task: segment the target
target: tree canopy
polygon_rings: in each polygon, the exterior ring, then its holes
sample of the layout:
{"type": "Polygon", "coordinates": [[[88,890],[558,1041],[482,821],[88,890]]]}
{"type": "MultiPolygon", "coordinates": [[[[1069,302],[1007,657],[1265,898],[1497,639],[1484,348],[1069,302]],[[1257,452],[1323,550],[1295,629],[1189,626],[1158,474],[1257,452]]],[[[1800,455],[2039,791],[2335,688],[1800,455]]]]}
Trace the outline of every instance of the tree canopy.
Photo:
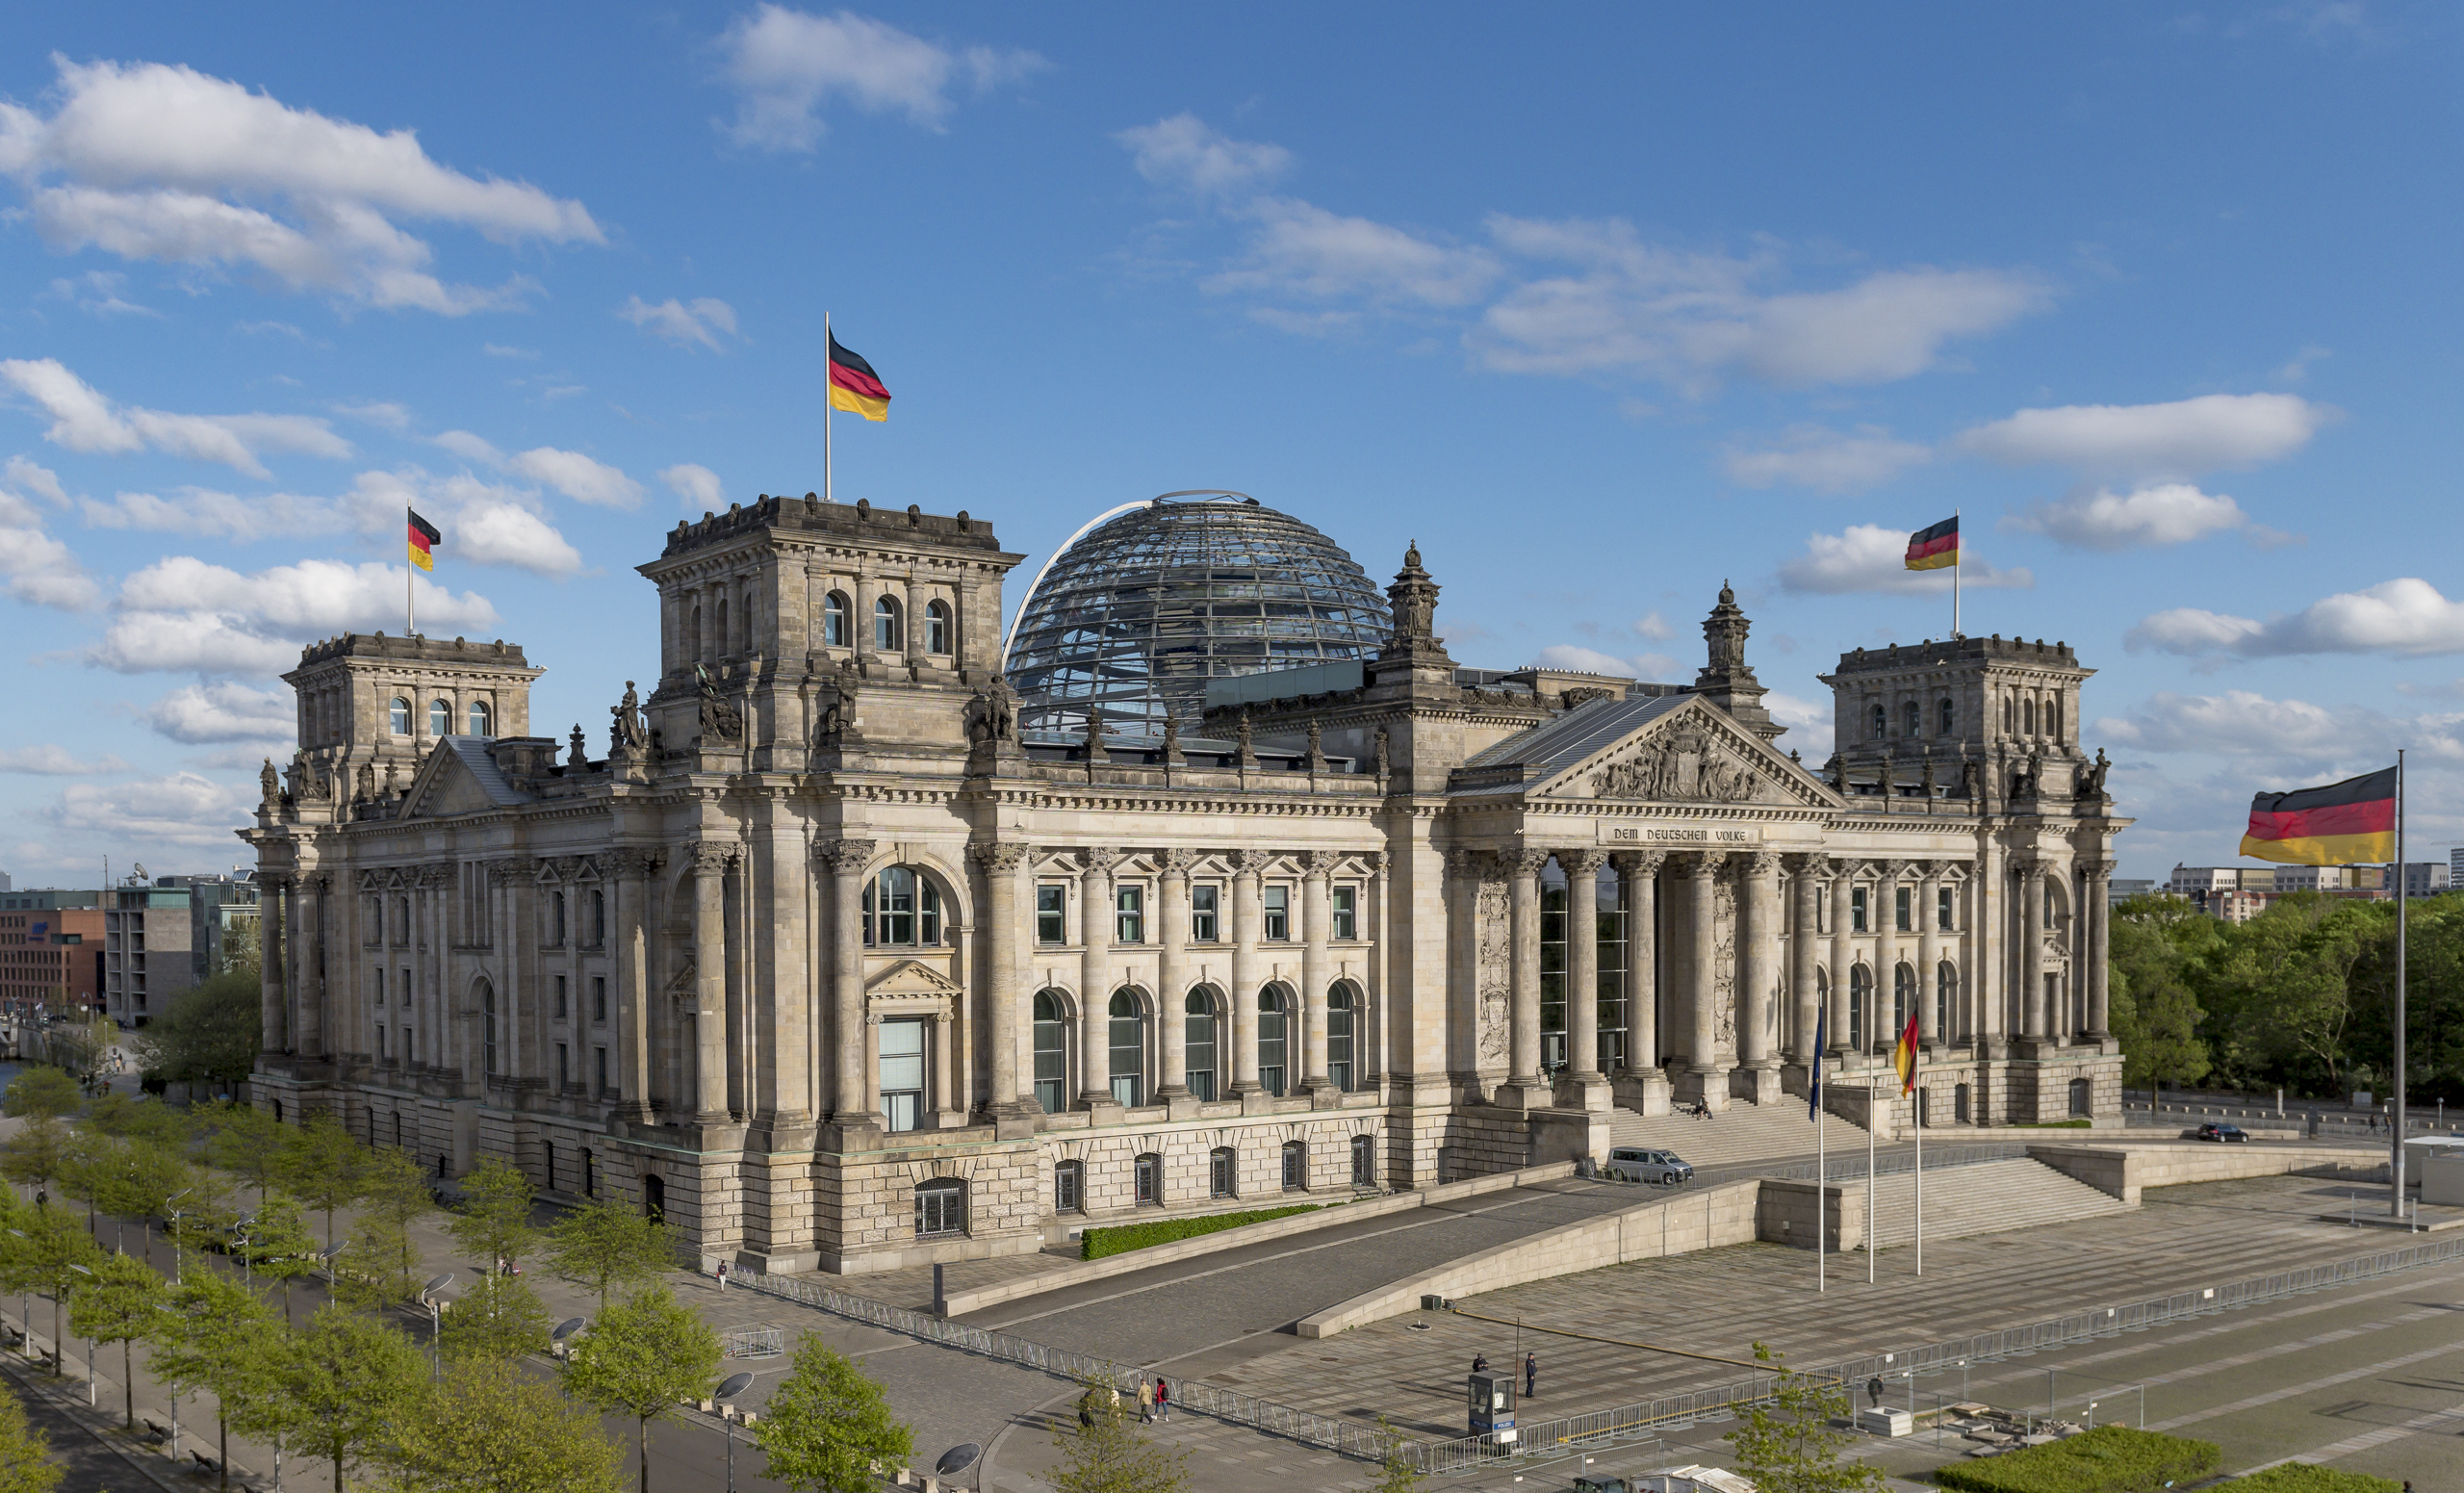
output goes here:
{"type": "Polygon", "coordinates": [[[246,1080],[262,1045],[262,986],[254,970],[234,970],[215,975],[174,997],[144,1026],[127,1037],[143,1073],[148,1077],[180,1082],[239,1082],[246,1080]]]}

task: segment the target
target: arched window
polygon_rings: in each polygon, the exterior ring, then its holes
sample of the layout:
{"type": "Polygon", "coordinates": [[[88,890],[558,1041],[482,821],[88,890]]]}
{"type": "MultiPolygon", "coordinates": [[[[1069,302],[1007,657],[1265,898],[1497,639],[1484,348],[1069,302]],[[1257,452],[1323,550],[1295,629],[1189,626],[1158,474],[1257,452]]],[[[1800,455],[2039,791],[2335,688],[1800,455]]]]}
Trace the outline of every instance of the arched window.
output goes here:
{"type": "Polygon", "coordinates": [[[1213,1100],[1218,1094],[1216,1004],[1212,988],[1202,986],[1190,991],[1185,1000],[1185,1058],[1186,1083],[1194,1096],[1201,1100],[1213,1100]]]}
{"type": "Polygon", "coordinates": [[[481,982],[481,1007],[483,1018],[483,1071],[491,1076],[500,1072],[499,1027],[497,1001],[492,984],[481,982]]]}
{"type": "Polygon", "coordinates": [[[1065,1108],[1066,1041],[1064,1001],[1054,991],[1039,991],[1033,1004],[1034,1094],[1040,1107],[1047,1113],[1059,1114],[1065,1108]]]}
{"type": "Polygon", "coordinates": [[[398,735],[409,735],[412,729],[412,708],[409,701],[402,697],[394,697],[390,707],[390,729],[393,734],[398,735]]]}
{"type": "Polygon", "coordinates": [[[1892,1027],[1886,1037],[1895,1042],[1910,1020],[1917,1012],[1918,986],[1914,970],[1907,963],[1899,963],[1894,967],[1892,1027]]]}
{"type": "Polygon", "coordinates": [[[1375,1163],[1375,1139],[1365,1134],[1355,1136],[1350,1143],[1351,1183],[1355,1189],[1374,1189],[1376,1185],[1375,1163]]]}
{"type": "Polygon", "coordinates": [[[550,906],[551,911],[549,947],[561,947],[565,943],[567,926],[565,894],[561,889],[552,892],[550,906]]]}
{"type": "Polygon", "coordinates": [[[2061,706],[2059,697],[2051,697],[2045,702],[2044,714],[2047,734],[2058,743],[2063,740],[2061,706]]]}
{"type": "Polygon", "coordinates": [[[1870,734],[1873,739],[1884,739],[1887,734],[1887,713],[1885,707],[1878,703],[1872,707],[1870,734]]]}
{"type": "Polygon", "coordinates": [[[904,866],[886,867],[868,884],[863,896],[865,941],[868,946],[938,946],[941,941],[941,906],[937,889],[930,880],[904,866]]]}
{"type": "Polygon", "coordinates": [[[1955,965],[1947,959],[1938,964],[1934,1029],[1938,1039],[1948,1042],[1952,1035],[1951,1014],[1955,1007],[1958,991],[1959,973],[1955,965]]]}
{"type": "Polygon", "coordinates": [[[729,603],[723,598],[718,604],[716,613],[716,626],[714,639],[718,656],[725,656],[732,652],[733,637],[731,631],[731,615],[729,603]]]}
{"type": "Polygon", "coordinates": [[[2002,725],[2003,733],[2007,735],[2015,734],[2015,705],[2013,699],[2005,696],[2002,725]]]}
{"type": "Polygon", "coordinates": [[[1296,1140],[1285,1143],[1281,1149],[1281,1184],[1284,1192],[1307,1191],[1308,1183],[1307,1150],[1305,1142],[1296,1140]]]}
{"type": "Polygon", "coordinates": [[[1291,1005],[1283,987],[1270,984],[1259,995],[1258,1052],[1260,1084],[1270,1094],[1280,1096],[1285,1093],[1287,1067],[1287,1027],[1291,1005]]]}
{"type": "Polygon", "coordinates": [[[915,1196],[915,1233],[918,1238],[959,1235],[966,1232],[966,1182],[957,1178],[937,1178],[918,1185],[915,1196]]]}
{"type": "Polygon", "coordinates": [[[847,596],[834,589],[826,595],[823,605],[823,643],[829,647],[851,647],[851,605],[847,596]]]}
{"type": "Polygon", "coordinates": [[[1869,1044],[1866,1021],[1871,1003],[1873,977],[1869,967],[1860,963],[1851,969],[1848,1016],[1847,1046],[1852,1050],[1864,1050],[1869,1044]]]}
{"type": "Polygon", "coordinates": [[[486,701],[475,700],[470,705],[467,711],[469,734],[479,737],[489,737],[493,735],[492,708],[486,701]]]}
{"type": "Polygon", "coordinates": [[[429,710],[429,734],[437,738],[451,734],[452,709],[449,701],[440,698],[432,701],[429,710]]]}
{"type": "Polygon", "coordinates": [[[1084,1210],[1084,1163],[1077,1160],[1065,1160],[1056,1164],[1054,1174],[1054,1206],[1057,1213],[1076,1213],[1084,1210]]]}
{"type": "Polygon", "coordinates": [[[1230,1146],[1217,1146],[1209,1152],[1209,1196],[1215,1198],[1230,1198],[1237,1196],[1238,1182],[1237,1152],[1230,1146]]]}
{"type": "Polygon", "coordinates": [[[953,652],[951,641],[952,633],[950,609],[945,603],[936,600],[928,603],[926,612],[926,653],[945,656],[953,652]]]}
{"type": "Polygon", "coordinates": [[[1348,981],[1336,985],[1327,996],[1326,1021],[1328,1079],[1338,1091],[1348,1091],[1353,1088],[1355,1034],[1356,1017],[1360,1008],[1359,997],[1348,981]]]}
{"type": "Polygon", "coordinates": [[[1921,735],[1921,708],[1918,703],[1912,699],[1904,703],[1903,711],[1904,735],[1912,738],[1921,735]]]}
{"type": "Polygon", "coordinates": [[[1160,1154],[1151,1152],[1139,1154],[1134,1160],[1134,1202],[1140,1205],[1161,1206],[1163,1199],[1163,1160],[1160,1154]]]}
{"type": "Polygon", "coordinates": [[[1114,993],[1109,1004],[1109,1068],[1111,1089],[1116,1101],[1127,1107],[1137,1107],[1143,1102],[1144,1032],[1140,1001],[1136,993],[1124,987],[1114,993]]]}
{"type": "Polygon", "coordinates": [[[1941,698],[1938,704],[1938,734],[1944,736],[1955,735],[1956,720],[1956,709],[1954,702],[1950,697],[1946,696],[1941,698]]]}
{"type": "Polygon", "coordinates": [[[656,1174],[645,1172],[641,1178],[644,1216],[653,1223],[662,1223],[665,1220],[664,1180],[656,1174]]]}
{"type": "Polygon", "coordinates": [[[877,648],[886,651],[896,651],[902,647],[901,638],[899,605],[893,598],[886,595],[877,598],[874,607],[874,641],[877,648]]]}
{"type": "Polygon", "coordinates": [[[606,897],[603,889],[593,888],[591,892],[590,940],[592,946],[604,946],[606,934],[606,897]]]}
{"type": "Polygon", "coordinates": [[[2032,735],[2036,734],[2036,701],[2031,697],[2021,702],[2021,714],[2022,734],[2032,735]]]}

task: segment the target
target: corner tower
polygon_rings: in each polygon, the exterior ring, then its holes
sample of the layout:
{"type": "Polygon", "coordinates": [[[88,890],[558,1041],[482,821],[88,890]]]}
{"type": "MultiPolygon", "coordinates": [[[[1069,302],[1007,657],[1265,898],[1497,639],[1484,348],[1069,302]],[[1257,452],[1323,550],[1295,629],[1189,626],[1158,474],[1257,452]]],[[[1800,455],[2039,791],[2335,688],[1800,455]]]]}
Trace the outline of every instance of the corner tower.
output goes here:
{"type": "Polygon", "coordinates": [[[521,645],[418,636],[390,637],[380,633],[341,635],[304,648],[298,667],[280,677],[296,692],[298,739],[297,771],[341,785],[340,796],[352,797],[354,778],[365,765],[380,780],[390,767],[405,779],[444,735],[520,736],[528,734],[528,688],[546,671],[528,666],[521,645]]]}
{"type": "Polygon", "coordinates": [[[2066,643],[1967,637],[1844,654],[1834,673],[1820,678],[1834,689],[1837,769],[1852,793],[1880,791],[1898,798],[1923,792],[1929,777],[1941,796],[1957,795],[1974,768],[1973,792],[1995,804],[2015,796],[2068,798],[2084,753],[2079,744],[2080,688],[2094,671],[2082,667],[2066,643]]]}

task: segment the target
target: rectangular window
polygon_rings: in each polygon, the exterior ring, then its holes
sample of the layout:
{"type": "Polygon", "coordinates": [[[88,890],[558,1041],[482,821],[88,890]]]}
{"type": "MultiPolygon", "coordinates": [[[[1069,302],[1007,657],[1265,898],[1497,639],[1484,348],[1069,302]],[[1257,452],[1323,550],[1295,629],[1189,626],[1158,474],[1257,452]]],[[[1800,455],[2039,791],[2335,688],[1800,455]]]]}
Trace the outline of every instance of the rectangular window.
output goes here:
{"type": "Polygon", "coordinates": [[[924,1024],[921,1020],[893,1020],[880,1023],[878,1083],[887,1129],[894,1132],[912,1131],[919,1126],[925,1069],[924,1024]]]}
{"type": "Polygon", "coordinates": [[[1190,938],[1193,942],[1210,943],[1218,941],[1219,888],[1213,885],[1197,885],[1191,888],[1192,906],[1190,938]]]}
{"type": "MultiPolygon", "coordinates": [[[[403,1027],[403,1058],[406,1063],[416,1063],[416,1044],[414,1028],[403,1027]]],[[[489,1070],[494,1071],[493,1064],[489,1070]]]]}
{"type": "Polygon", "coordinates": [[[375,1027],[376,1046],[376,1056],[381,1061],[389,1061],[388,1028],[380,1023],[375,1027]]]}
{"type": "Polygon", "coordinates": [[[1134,1163],[1135,1202],[1145,1205],[1159,1205],[1162,1201],[1162,1160],[1160,1155],[1150,1153],[1138,1156],[1134,1163]]]}
{"type": "Polygon", "coordinates": [[[570,1073],[569,1051],[566,1043],[555,1043],[555,1052],[557,1082],[556,1087],[560,1092],[570,1086],[570,1073]]]}
{"type": "Polygon", "coordinates": [[[1946,886],[1938,889],[1938,928],[1941,931],[1954,931],[1956,925],[1954,888],[1946,886]]]}
{"type": "Polygon", "coordinates": [[[1138,944],[1143,942],[1143,887],[1126,884],[1116,888],[1116,941],[1122,944],[1138,944]]]}
{"type": "Polygon", "coordinates": [[[380,967],[373,970],[374,980],[373,1004],[378,1007],[385,1005],[385,971],[380,967]]]}
{"type": "Polygon", "coordinates": [[[1852,932],[1861,933],[1869,931],[1868,922],[1868,888],[1859,887],[1851,890],[1851,911],[1852,932]]]}
{"type": "Polygon", "coordinates": [[[567,976],[561,974],[554,976],[554,1006],[553,1014],[556,1019],[565,1019],[568,1015],[567,991],[567,976]]]}
{"type": "Polygon", "coordinates": [[[1827,887],[1817,885],[1813,891],[1815,919],[1817,932],[1826,934],[1831,932],[1831,913],[1827,887]]]}
{"type": "Polygon", "coordinates": [[[1338,940],[1351,940],[1357,938],[1356,903],[1357,888],[1348,886],[1339,886],[1331,888],[1332,926],[1331,938],[1338,940]]]}
{"type": "Polygon", "coordinates": [[[1903,886],[1895,888],[1894,909],[1894,928],[1898,931],[1913,931],[1912,907],[1913,888],[1903,886]]]}
{"type": "Polygon", "coordinates": [[[1049,945],[1065,944],[1065,888],[1059,885],[1040,885],[1036,888],[1038,943],[1049,945]]]}
{"type": "Polygon", "coordinates": [[[1265,917],[1264,938],[1270,941],[1290,941],[1289,897],[1290,888],[1282,886],[1270,886],[1262,888],[1265,917]]]}
{"type": "Polygon", "coordinates": [[[595,975],[592,979],[592,1020],[603,1023],[606,1019],[606,977],[595,975]]]}
{"type": "Polygon", "coordinates": [[[609,1075],[608,1051],[603,1047],[598,1047],[594,1049],[596,1076],[596,1092],[603,1097],[612,1093],[609,1075]]]}

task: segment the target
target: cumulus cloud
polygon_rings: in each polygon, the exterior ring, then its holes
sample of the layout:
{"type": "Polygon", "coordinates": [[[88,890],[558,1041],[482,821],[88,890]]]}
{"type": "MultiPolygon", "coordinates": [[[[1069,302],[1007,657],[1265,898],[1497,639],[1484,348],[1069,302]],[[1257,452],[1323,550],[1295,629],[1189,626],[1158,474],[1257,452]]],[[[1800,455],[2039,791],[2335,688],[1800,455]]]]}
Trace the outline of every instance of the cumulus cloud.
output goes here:
{"type": "Polygon", "coordinates": [[[2001,528],[2041,534],[2072,547],[2109,552],[2183,543],[2228,530],[2244,530],[2264,541],[2278,537],[2271,530],[2258,529],[2232,497],[2206,493],[2191,483],[2158,483],[2120,495],[2102,487],[2075,493],[2059,502],[2040,502],[2002,520],[2001,528]]]}
{"type": "Polygon", "coordinates": [[[1810,765],[1826,760],[1835,747],[1835,725],[1833,706],[1829,702],[1817,703],[1774,690],[1764,695],[1763,704],[1776,721],[1789,729],[1783,744],[1801,755],[1810,765]]]}
{"type": "Polygon", "coordinates": [[[1291,153],[1277,144],[1234,141],[1187,112],[1146,125],[1119,131],[1113,138],[1131,151],[1135,167],[1148,182],[1208,194],[1257,187],[1283,173],[1292,163],[1291,153]]]}
{"type": "Polygon", "coordinates": [[[57,250],[97,247],[122,258],[244,270],[293,292],[320,292],[349,302],[456,315],[505,303],[524,289],[519,279],[494,291],[446,283],[428,271],[434,249],[397,222],[419,219],[470,229],[498,242],[601,243],[603,236],[583,206],[520,182],[469,176],[431,160],[409,129],[386,132],[290,107],[233,82],[165,64],[78,63],[56,58],[58,107],[48,117],[15,104],[0,104],[0,171],[20,184],[36,230],[57,250]]]}
{"type": "Polygon", "coordinates": [[[842,100],[866,113],[902,115],[918,127],[938,130],[953,107],[951,85],[965,80],[979,92],[1022,78],[1049,64],[1035,52],[972,46],[952,50],[883,22],[843,11],[824,17],[766,3],[735,21],[718,39],[724,80],[737,92],[737,114],[725,131],[736,144],[776,151],[812,151],[828,130],[819,113],[826,103],[842,100]]]}
{"type": "Polygon", "coordinates": [[[41,408],[53,421],[44,438],[70,450],[90,453],[123,453],[151,449],[192,459],[222,463],[252,476],[269,476],[257,453],[263,449],[339,458],[350,456],[353,448],[319,417],[272,414],[190,415],[117,405],[53,358],[37,360],[0,359],[0,380],[41,408]]]}
{"type": "Polygon", "coordinates": [[[2082,405],[2022,410],[2007,418],[1971,428],[1955,439],[1961,449],[2009,465],[2053,464],[2099,474],[2185,477],[2220,468],[2243,467],[2285,456],[2299,449],[2339,412],[2290,394],[2207,395],[2172,402],[2139,405],[2082,405]]]}
{"type": "Polygon", "coordinates": [[[1447,308],[1463,306],[1481,296],[1501,273],[1498,260],[1484,247],[1455,245],[1364,218],[1342,216],[1296,199],[1267,197],[1250,204],[1245,215],[1256,225],[1245,260],[1203,282],[1214,293],[1256,292],[1316,299],[1358,297],[1373,304],[1447,308]]]}
{"type": "Polygon", "coordinates": [[[1632,631],[1638,635],[1655,640],[1666,639],[1673,636],[1675,631],[1656,609],[1631,624],[1632,631]]]}
{"type": "Polygon", "coordinates": [[[658,471],[657,476],[680,500],[687,514],[713,511],[720,503],[723,494],[721,479],[713,471],[698,464],[682,463],[658,471]]]}
{"type": "Polygon", "coordinates": [[[53,472],[21,456],[11,456],[0,468],[0,484],[22,491],[35,493],[56,505],[65,506],[69,501],[68,496],[53,472]]]}
{"type": "MultiPolygon", "coordinates": [[[[441,553],[462,562],[515,567],[556,579],[581,569],[581,555],[547,519],[537,493],[459,475],[439,478],[413,465],[395,470],[361,472],[347,491],[331,498],[282,493],[245,497],[200,487],[180,488],[171,497],[123,491],[108,501],[82,498],[77,504],[89,527],[214,537],[244,544],[269,538],[352,534],[390,553],[399,541],[402,509],[413,506],[446,529],[441,553]]],[[[554,457],[571,456],[604,476],[575,468],[564,475],[572,485],[612,496],[619,491],[612,483],[631,485],[622,473],[576,454],[540,449],[554,457]]],[[[627,507],[639,502],[635,485],[627,507]]]]}
{"type": "Polygon", "coordinates": [[[2153,651],[2189,656],[2217,656],[2254,657],[2307,655],[2378,653],[2400,656],[2419,656],[2464,652],[2464,603],[2448,600],[2430,581],[2404,577],[2357,591],[2329,596],[2300,610],[2263,621],[2195,608],[2175,608],[2145,617],[2125,635],[2125,645],[2131,652],[2153,651]]]}
{"type": "Polygon", "coordinates": [[[542,447],[517,453],[507,462],[510,469],[575,500],[589,504],[629,509],[639,505],[644,490],[622,471],[578,452],[542,447]]]}
{"type": "Polygon", "coordinates": [[[725,351],[721,337],[737,337],[737,321],[732,305],[715,297],[698,297],[687,304],[672,297],[654,306],[632,295],[615,315],[680,348],[705,347],[714,351],[725,351]]]}
{"type": "Polygon", "coordinates": [[[123,492],[107,501],[84,497],[78,504],[84,523],[92,528],[189,534],[225,538],[244,543],[277,536],[310,536],[349,531],[354,527],[348,512],[335,500],[280,493],[246,497],[197,487],[185,487],[168,499],[151,493],[123,492]]]}
{"type": "Polygon", "coordinates": [[[155,309],[126,300],[120,293],[126,287],[126,275],[115,271],[91,270],[78,276],[55,278],[50,283],[50,296],[98,317],[136,315],[160,320],[163,314],[155,309]]]}
{"type": "Polygon", "coordinates": [[[113,785],[72,784],[64,789],[58,803],[42,814],[59,831],[91,839],[160,841],[182,847],[225,851],[235,844],[233,833],[247,823],[256,802],[255,784],[220,784],[192,771],[113,785]]]}
{"type": "Polygon", "coordinates": [[[144,711],[144,719],[154,730],[174,740],[192,744],[291,740],[296,729],[296,703],[288,689],[256,687],[234,680],[182,685],[168,693],[144,711]]]}
{"type": "Polygon", "coordinates": [[[2357,712],[2337,713],[2299,700],[2271,700],[2255,692],[2235,690],[2214,695],[2155,694],[2124,717],[2098,719],[2096,732],[2115,743],[2151,751],[2240,756],[2339,756],[2353,749],[2356,733],[2367,724],[2357,712]]]}
{"type": "Polygon", "coordinates": [[[19,748],[0,749],[0,772],[50,776],[78,776],[128,772],[131,766],[116,755],[107,754],[97,757],[74,754],[55,743],[19,748]]]}
{"type": "MultiPolygon", "coordinates": [[[[312,559],[244,575],[191,556],[167,556],[127,577],[115,603],[116,614],[102,638],[86,653],[90,662],[122,673],[164,672],[264,677],[295,666],[302,643],[342,631],[382,630],[397,623],[403,595],[401,567],[312,559]]],[[[492,627],[500,620],[491,604],[474,592],[454,593],[416,575],[412,582],[424,629],[441,633],[492,627]]]]}
{"type": "Polygon", "coordinates": [[[1651,681],[1669,681],[1681,673],[1683,667],[1675,659],[1663,654],[1648,653],[1630,656],[1621,656],[1576,645],[1552,645],[1541,649],[1532,661],[1539,667],[1651,681]]]}
{"type": "MultiPolygon", "coordinates": [[[[1912,572],[1903,567],[1908,541],[1906,529],[1858,524],[1837,534],[1815,533],[1809,537],[1806,553],[1783,564],[1778,575],[1783,588],[1800,594],[1933,594],[1949,591],[1953,579],[1948,570],[1912,572]]],[[[1963,583],[1968,587],[2031,588],[2034,575],[2026,568],[1996,569],[1970,549],[1963,553],[1963,583]]]]}
{"type": "Polygon", "coordinates": [[[90,610],[101,603],[102,590],[64,543],[45,531],[41,504],[66,504],[67,496],[53,473],[21,457],[12,457],[0,469],[0,590],[19,602],[71,611],[90,610]]]}
{"type": "Polygon", "coordinates": [[[1723,466],[1731,481],[1756,490],[1785,483],[1834,495],[1865,490],[1933,459],[1931,447],[1893,438],[1886,428],[1864,425],[1848,434],[1818,426],[1802,425],[1791,428],[1778,443],[1758,449],[1730,448],[1723,455],[1723,466]]]}

